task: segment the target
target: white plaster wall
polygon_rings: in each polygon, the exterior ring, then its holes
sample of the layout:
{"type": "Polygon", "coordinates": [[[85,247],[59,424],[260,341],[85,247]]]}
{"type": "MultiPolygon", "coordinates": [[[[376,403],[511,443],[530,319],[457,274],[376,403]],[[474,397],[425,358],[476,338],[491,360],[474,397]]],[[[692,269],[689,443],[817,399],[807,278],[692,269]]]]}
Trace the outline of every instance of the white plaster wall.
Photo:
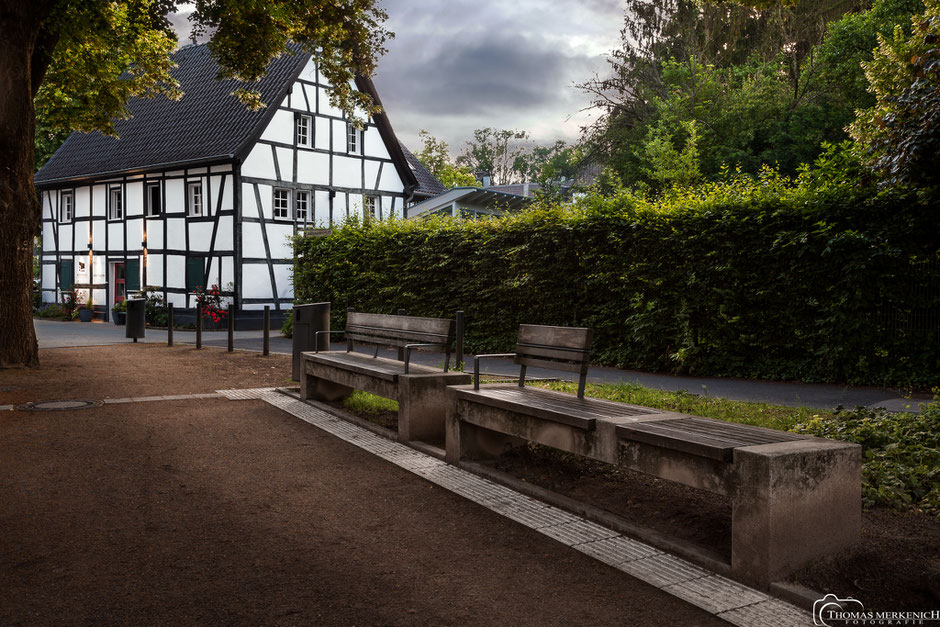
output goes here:
{"type": "Polygon", "coordinates": [[[222,286],[225,287],[230,284],[234,284],[235,277],[234,266],[234,259],[230,257],[223,257],[221,260],[221,276],[222,286]]]}
{"type": "MultiPolygon", "coordinates": [[[[105,255],[99,254],[92,256],[92,283],[104,283],[108,281],[107,272],[107,259],[105,255]]],[[[95,297],[98,304],[102,304],[103,300],[101,298],[95,297]]]]}
{"type": "Polygon", "coordinates": [[[280,175],[280,180],[287,181],[293,181],[293,149],[277,147],[275,149],[277,156],[280,175]]]}
{"type": "Polygon", "coordinates": [[[164,287],[173,288],[185,288],[185,257],[181,255],[167,255],[167,275],[165,278],[166,283],[164,287]]]}
{"type": "Polygon", "coordinates": [[[380,157],[378,158],[390,159],[389,154],[378,130],[376,126],[370,126],[365,129],[364,134],[363,148],[365,156],[380,157]]]}
{"type": "Polygon", "coordinates": [[[242,174],[247,177],[275,179],[276,175],[273,162],[273,158],[270,145],[256,144],[252,149],[242,166],[242,174]]]}
{"type": "Polygon", "coordinates": [[[318,190],[314,192],[314,204],[313,223],[319,226],[328,226],[330,221],[329,210],[329,192],[318,190]]]}
{"type": "MultiPolygon", "coordinates": [[[[274,114],[261,136],[262,140],[289,144],[293,143],[293,135],[294,113],[279,108],[274,114]]],[[[287,106],[286,97],[279,106],[287,106]]],[[[303,104],[301,95],[301,106],[303,104]]]]}
{"type": "MultiPolygon", "coordinates": [[[[141,217],[127,220],[127,249],[134,250],[142,248],[143,236],[143,218],[141,217]]],[[[118,250],[116,246],[111,246],[111,250],[118,250]]]]}
{"type": "Polygon", "coordinates": [[[316,112],[316,97],[317,99],[316,91],[316,87],[313,85],[305,84],[301,84],[302,89],[306,97],[306,103],[309,104],[309,112],[313,113],[316,112]]]}
{"type": "Polygon", "coordinates": [[[203,175],[208,173],[208,168],[204,167],[198,168],[189,168],[187,172],[189,176],[203,175]]]}
{"type": "MultiPolygon", "coordinates": [[[[55,249],[54,228],[52,223],[44,222],[42,226],[43,250],[46,251],[51,251],[55,249]]],[[[61,242],[64,244],[67,242],[61,242]]]]}
{"type": "Polygon", "coordinates": [[[377,189],[378,177],[380,167],[380,163],[376,161],[365,160],[364,165],[365,174],[364,187],[370,190],[377,189]]]}
{"type": "Polygon", "coordinates": [[[338,120],[331,120],[333,135],[332,152],[347,154],[347,142],[346,131],[347,125],[345,122],[338,120]]]}
{"type": "MultiPolygon", "coordinates": [[[[319,113],[337,117],[342,117],[342,111],[334,107],[330,103],[330,99],[326,89],[322,87],[317,88],[318,96],[319,113]]],[[[321,82],[325,82],[321,76],[321,82]]]]}
{"type": "Polygon", "coordinates": [[[130,216],[143,215],[143,182],[130,182],[126,185],[125,196],[126,194],[125,203],[126,216],[130,216]]]}
{"type": "Polygon", "coordinates": [[[89,217],[90,188],[88,186],[76,187],[74,199],[74,213],[75,217],[89,217]]]}
{"type": "Polygon", "coordinates": [[[327,118],[317,116],[314,121],[315,131],[315,138],[314,147],[321,150],[329,150],[331,145],[330,142],[330,129],[331,121],[327,118]]]}
{"type": "Polygon", "coordinates": [[[163,270],[163,255],[157,254],[149,254],[146,256],[147,278],[147,285],[154,286],[158,286],[162,287],[164,285],[163,270]]]}
{"type": "MultiPolygon", "coordinates": [[[[124,242],[124,226],[123,222],[112,222],[107,225],[108,233],[107,246],[108,251],[125,250],[124,242]]],[[[105,240],[96,240],[96,248],[100,249],[105,245],[105,240]]]]}
{"type": "Polygon", "coordinates": [[[104,221],[98,220],[93,222],[92,233],[94,247],[98,250],[103,250],[105,246],[105,230],[107,225],[104,221]]]}
{"type": "Polygon", "coordinates": [[[336,155],[333,155],[333,183],[335,186],[359,189],[363,187],[361,164],[361,159],[336,155]]]}
{"type": "Polygon", "coordinates": [[[243,183],[241,191],[242,213],[242,217],[249,218],[255,218],[260,216],[257,208],[253,185],[249,183],[243,183]]]}
{"type": "MultiPolygon", "coordinates": [[[[74,228],[73,224],[64,224],[59,226],[58,233],[60,249],[63,250],[72,250],[72,235],[74,228]]],[[[50,239],[50,245],[52,242],[50,239]]],[[[79,245],[81,242],[77,242],[79,245]]]]}
{"type": "Polygon", "coordinates": [[[234,251],[233,238],[233,217],[227,215],[219,217],[219,225],[216,234],[216,239],[215,250],[220,252],[223,251],[234,251]]]}
{"type": "Polygon", "coordinates": [[[219,172],[232,172],[232,164],[222,164],[220,165],[210,166],[210,171],[214,173],[219,172]]]}
{"type": "Polygon", "coordinates": [[[274,264],[274,269],[276,285],[278,293],[278,298],[293,298],[292,270],[293,266],[285,264],[274,264]]]}
{"type": "Polygon", "coordinates": [[[148,248],[160,249],[164,248],[164,229],[162,219],[147,219],[147,242],[148,248]]]}
{"type": "Polygon", "coordinates": [[[386,162],[382,170],[381,180],[379,186],[379,190],[400,193],[403,191],[404,186],[393,163],[386,162]]]}
{"type": "MultiPolygon", "coordinates": [[[[243,264],[242,269],[242,275],[243,279],[242,288],[242,298],[259,298],[272,299],[273,296],[270,283],[270,277],[267,264],[243,264]]],[[[262,309],[264,305],[251,306],[246,304],[246,308],[253,308],[262,309]]]]}
{"type": "MultiPolygon", "coordinates": [[[[185,249],[186,240],[185,235],[186,222],[184,218],[167,218],[166,223],[166,236],[167,240],[164,248],[181,250],[185,249]]],[[[173,274],[168,271],[171,277],[173,274]]]]}
{"type": "Polygon", "coordinates": [[[74,255],[74,279],[76,283],[89,283],[92,277],[91,270],[91,266],[89,262],[89,255],[86,254],[82,255],[74,255]]]}
{"type": "Polygon", "coordinates": [[[105,185],[94,185],[92,189],[92,207],[91,216],[106,216],[106,199],[107,189],[105,185]]]}
{"type": "MultiPolygon", "coordinates": [[[[53,289],[58,287],[55,282],[56,269],[54,265],[49,265],[43,264],[41,267],[41,288],[46,289],[53,289]]],[[[44,297],[44,302],[54,302],[54,295],[51,295],[48,300],[44,297]]]]}
{"type": "Polygon", "coordinates": [[[293,252],[289,241],[293,234],[293,223],[288,223],[280,222],[278,223],[271,223],[266,225],[268,240],[272,259],[292,257],[293,252]]]}
{"type": "Polygon", "coordinates": [[[88,222],[76,222],[73,227],[75,231],[75,249],[78,251],[87,250],[89,231],[88,222]]]}
{"type": "Polygon", "coordinates": [[[261,225],[256,223],[243,223],[242,228],[242,256],[250,258],[264,258],[266,255],[262,235],[261,225]]]}
{"type": "Polygon", "coordinates": [[[185,205],[184,184],[182,179],[172,179],[165,181],[165,201],[166,213],[170,214],[175,213],[183,213],[185,210],[185,205]]]}
{"type": "Polygon", "coordinates": [[[329,164],[330,156],[323,153],[314,152],[303,150],[298,150],[298,169],[297,182],[309,184],[325,185],[329,185],[329,164]]]}
{"type": "Polygon", "coordinates": [[[297,109],[305,111],[310,111],[306,103],[303,86],[299,81],[295,81],[291,88],[290,105],[291,109],[297,109]]]}
{"type": "MultiPolygon", "coordinates": [[[[260,214],[264,219],[269,220],[273,219],[272,205],[273,203],[273,190],[272,186],[266,185],[258,185],[258,191],[260,195],[261,205],[260,210],[260,214]]],[[[252,189],[252,196],[254,196],[254,192],[252,189]]]]}
{"type": "Polygon", "coordinates": [[[299,75],[298,78],[304,80],[312,82],[316,82],[316,65],[312,56],[308,61],[304,68],[299,75]]]}
{"type": "Polygon", "coordinates": [[[210,249],[213,226],[212,222],[188,222],[189,234],[189,240],[190,250],[194,252],[208,252],[210,249]]]}

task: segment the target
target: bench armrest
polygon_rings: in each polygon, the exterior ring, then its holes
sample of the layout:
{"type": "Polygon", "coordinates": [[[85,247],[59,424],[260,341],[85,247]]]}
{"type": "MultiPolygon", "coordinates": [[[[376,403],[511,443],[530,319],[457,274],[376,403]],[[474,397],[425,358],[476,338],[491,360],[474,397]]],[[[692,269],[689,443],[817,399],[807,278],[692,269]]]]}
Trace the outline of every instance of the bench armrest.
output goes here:
{"type": "Polygon", "coordinates": [[[345,330],[338,330],[334,331],[315,331],[315,353],[319,353],[319,336],[322,334],[326,334],[345,333],[345,330]]]}
{"type": "Polygon", "coordinates": [[[516,357],[516,353],[512,353],[510,354],[487,354],[474,356],[474,389],[479,391],[479,378],[480,372],[479,368],[480,360],[486,358],[505,358],[516,357]]]}
{"type": "MultiPolygon", "coordinates": [[[[442,343],[422,343],[418,344],[408,344],[404,346],[404,374],[409,374],[409,366],[411,351],[413,348],[432,347],[446,347],[446,345],[442,343]]],[[[447,363],[443,371],[447,372],[447,363]]]]}

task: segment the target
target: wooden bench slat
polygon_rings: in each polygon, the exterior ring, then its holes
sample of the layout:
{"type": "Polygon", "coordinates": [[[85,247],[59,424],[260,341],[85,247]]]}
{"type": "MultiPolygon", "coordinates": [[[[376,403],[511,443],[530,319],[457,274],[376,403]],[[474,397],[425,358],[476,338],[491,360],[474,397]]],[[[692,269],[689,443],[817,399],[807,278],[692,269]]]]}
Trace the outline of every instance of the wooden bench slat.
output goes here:
{"type": "Polygon", "coordinates": [[[523,365],[529,367],[539,367],[551,369],[558,369],[580,373],[583,367],[583,363],[574,363],[527,357],[518,355],[514,360],[516,364],[523,365]]]}
{"type": "Polygon", "coordinates": [[[597,418],[633,416],[657,413],[655,410],[590,398],[581,399],[573,395],[536,388],[520,388],[516,386],[486,385],[479,390],[461,389],[457,391],[458,397],[466,400],[573,426],[593,431],[597,418]]]}
{"type": "Polygon", "coordinates": [[[402,331],[411,331],[419,333],[429,333],[447,336],[453,334],[457,322],[452,319],[446,319],[411,316],[404,316],[355,312],[350,312],[347,316],[347,326],[361,326],[402,331]]]}
{"type": "Polygon", "coordinates": [[[701,418],[687,417],[659,421],[641,422],[617,426],[618,437],[626,439],[711,458],[726,462],[732,462],[734,449],[747,446],[805,439],[804,436],[751,426],[728,423],[701,418]]]}
{"type": "Polygon", "coordinates": [[[589,350],[581,349],[550,347],[518,343],[516,349],[516,353],[523,356],[572,361],[582,363],[589,359],[589,350]]]}
{"type": "Polygon", "coordinates": [[[445,341],[422,338],[389,338],[378,335],[358,333],[360,332],[347,331],[345,335],[347,339],[351,339],[357,343],[367,343],[388,346],[403,347],[410,344],[414,344],[437,343],[441,344],[440,348],[426,347],[421,350],[432,350],[444,351],[449,344],[445,341]]]}
{"type": "Polygon", "coordinates": [[[519,344],[527,344],[580,349],[590,351],[592,335],[591,329],[585,328],[536,325],[528,325],[524,324],[519,327],[518,340],[519,344]]]}
{"type": "MultiPolygon", "coordinates": [[[[404,374],[404,363],[399,361],[380,357],[376,358],[360,353],[340,351],[327,351],[316,353],[303,353],[304,359],[318,363],[324,364],[341,369],[372,376],[389,381],[396,382],[399,375],[404,374]]],[[[440,369],[413,363],[409,367],[409,372],[413,374],[420,373],[441,373],[440,369]]]]}
{"type": "Polygon", "coordinates": [[[346,325],[347,332],[352,332],[383,337],[409,339],[414,343],[423,342],[445,342],[452,336],[445,334],[426,332],[406,331],[359,325],[346,325]]]}

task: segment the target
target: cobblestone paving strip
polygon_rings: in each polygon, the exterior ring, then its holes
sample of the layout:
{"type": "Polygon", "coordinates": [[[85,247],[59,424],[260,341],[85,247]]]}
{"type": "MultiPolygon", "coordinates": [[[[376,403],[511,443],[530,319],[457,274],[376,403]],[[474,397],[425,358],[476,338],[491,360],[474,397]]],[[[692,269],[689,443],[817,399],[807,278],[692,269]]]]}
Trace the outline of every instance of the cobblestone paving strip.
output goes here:
{"type": "Polygon", "coordinates": [[[781,627],[813,624],[811,615],[800,608],[701,568],[685,560],[664,553],[650,546],[560,509],[536,500],[401,444],[382,437],[305,403],[268,388],[252,390],[223,390],[218,393],[233,400],[260,399],[323,430],[481,505],[703,609],[735,625],[781,627]]]}

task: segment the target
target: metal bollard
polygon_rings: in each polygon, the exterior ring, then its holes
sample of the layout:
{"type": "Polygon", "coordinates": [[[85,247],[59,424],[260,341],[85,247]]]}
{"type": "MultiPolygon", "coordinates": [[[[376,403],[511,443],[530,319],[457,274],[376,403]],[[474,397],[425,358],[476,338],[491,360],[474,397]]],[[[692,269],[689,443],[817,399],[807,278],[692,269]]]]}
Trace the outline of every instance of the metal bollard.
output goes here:
{"type": "Polygon", "coordinates": [[[228,306],[228,352],[234,352],[234,306],[230,303],[228,306]]]}
{"type": "Polygon", "coordinates": [[[456,311],[456,343],[455,352],[456,368],[461,368],[465,371],[466,370],[463,366],[464,358],[464,343],[465,321],[465,316],[464,311],[456,311]]]}
{"type": "Polygon", "coordinates": [[[170,303],[168,307],[168,330],[167,343],[168,347],[173,347],[173,338],[174,316],[174,304],[170,303]]]}
{"type": "MultiPolygon", "coordinates": [[[[398,350],[398,355],[397,357],[398,361],[404,361],[405,357],[405,350],[402,346],[398,350]]],[[[406,315],[406,310],[400,307],[397,311],[397,315],[402,316],[406,315]]]]}
{"type": "Polygon", "coordinates": [[[200,303],[196,308],[196,348],[197,350],[202,348],[202,307],[200,303]]]}
{"type": "Polygon", "coordinates": [[[266,305],[264,307],[264,321],[263,325],[264,329],[263,342],[263,356],[268,356],[270,352],[270,306],[266,305]]]}

